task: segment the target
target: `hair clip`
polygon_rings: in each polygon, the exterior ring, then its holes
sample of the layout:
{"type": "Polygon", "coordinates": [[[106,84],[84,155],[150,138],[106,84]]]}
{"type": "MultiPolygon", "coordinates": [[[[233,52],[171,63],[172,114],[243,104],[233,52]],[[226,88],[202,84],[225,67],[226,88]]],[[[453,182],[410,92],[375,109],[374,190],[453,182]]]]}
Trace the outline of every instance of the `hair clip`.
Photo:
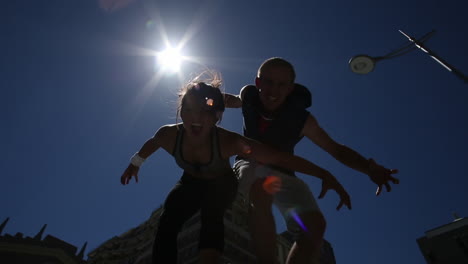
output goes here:
{"type": "Polygon", "coordinates": [[[205,96],[206,104],[211,107],[214,105],[214,100],[210,98],[206,97],[205,96]]]}

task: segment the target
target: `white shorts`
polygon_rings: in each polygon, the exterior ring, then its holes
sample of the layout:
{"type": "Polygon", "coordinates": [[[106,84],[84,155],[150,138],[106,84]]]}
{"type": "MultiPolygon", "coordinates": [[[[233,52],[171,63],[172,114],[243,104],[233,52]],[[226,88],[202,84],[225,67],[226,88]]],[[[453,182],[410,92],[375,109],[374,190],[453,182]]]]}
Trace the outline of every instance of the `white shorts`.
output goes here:
{"type": "Polygon", "coordinates": [[[247,160],[238,160],[234,165],[234,169],[238,178],[239,182],[238,190],[243,196],[248,198],[251,186],[257,179],[266,178],[269,176],[276,176],[281,182],[280,187],[273,195],[273,202],[278,208],[285,219],[288,230],[294,234],[298,234],[304,229],[303,225],[298,216],[300,213],[313,211],[314,212],[320,212],[318,205],[312,193],[306,184],[299,178],[271,168],[265,165],[259,164],[255,161],[247,160]]]}

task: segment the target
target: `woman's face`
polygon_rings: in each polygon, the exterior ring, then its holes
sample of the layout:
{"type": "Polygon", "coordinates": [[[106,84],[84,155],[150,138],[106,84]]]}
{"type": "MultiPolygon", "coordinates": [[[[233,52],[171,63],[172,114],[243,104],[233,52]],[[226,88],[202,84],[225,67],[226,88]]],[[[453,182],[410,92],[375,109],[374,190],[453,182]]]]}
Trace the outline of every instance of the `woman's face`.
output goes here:
{"type": "Polygon", "coordinates": [[[206,136],[210,134],[212,128],[216,125],[217,119],[215,111],[212,109],[213,103],[213,99],[207,98],[200,98],[192,93],[188,92],[184,97],[182,102],[181,113],[181,118],[183,122],[183,125],[189,135],[196,136],[206,136]]]}

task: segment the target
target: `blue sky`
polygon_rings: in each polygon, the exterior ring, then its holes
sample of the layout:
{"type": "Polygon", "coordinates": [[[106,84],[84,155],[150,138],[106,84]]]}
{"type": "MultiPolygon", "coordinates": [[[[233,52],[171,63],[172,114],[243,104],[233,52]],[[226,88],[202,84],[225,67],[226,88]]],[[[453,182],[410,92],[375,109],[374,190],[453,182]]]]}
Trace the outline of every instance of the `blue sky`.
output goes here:
{"type": "MultiPolygon", "coordinates": [[[[344,166],[309,141],[303,140],[296,148],[296,153],[331,171],[342,183],[351,195],[354,209],[335,211],[338,195],[330,192],[319,204],[328,221],[326,239],[332,243],[338,263],[424,263],[415,241],[427,230],[452,221],[451,213],[455,211],[461,216],[468,216],[468,177],[466,170],[468,139],[468,85],[446,70],[418,49],[400,57],[379,62],[369,75],[357,75],[350,71],[347,61],[356,54],[383,55],[408,43],[398,29],[418,38],[434,29],[436,33],[424,44],[461,71],[468,75],[468,18],[464,1],[187,1],[169,1],[137,0],[113,12],[101,9],[97,1],[32,1],[19,0],[2,3],[0,24],[2,59],[0,64],[1,150],[0,221],[11,218],[3,233],[34,235],[47,223],[46,234],[51,234],[79,247],[88,240],[88,252],[103,242],[143,222],[162,202],[182,173],[166,152],[156,152],[140,171],[140,183],[122,186],[119,179],[131,155],[162,125],[175,122],[176,93],[181,84],[203,65],[221,71],[227,92],[237,93],[242,86],[253,82],[258,67],[264,59],[275,56],[283,57],[295,64],[298,82],[308,87],[313,95],[313,105],[309,110],[334,139],[391,168],[399,169],[400,184],[390,192],[375,198],[375,187],[366,176],[344,166]],[[163,75],[153,81],[160,70],[148,50],[159,51],[165,48],[162,28],[173,46],[185,38],[184,55],[197,57],[200,63],[184,62],[180,74],[163,75]]],[[[239,132],[242,127],[241,110],[228,108],[220,126],[239,132]]],[[[317,195],[321,184],[316,178],[300,175],[317,195]]],[[[284,231],[283,219],[277,218],[278,231],[284,231]]]]}

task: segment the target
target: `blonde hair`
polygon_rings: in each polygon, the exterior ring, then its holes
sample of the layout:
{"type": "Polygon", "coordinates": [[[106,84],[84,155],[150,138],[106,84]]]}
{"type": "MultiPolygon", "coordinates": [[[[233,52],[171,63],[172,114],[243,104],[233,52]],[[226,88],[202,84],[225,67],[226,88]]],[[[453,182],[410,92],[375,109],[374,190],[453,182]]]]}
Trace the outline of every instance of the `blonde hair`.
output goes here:
{"type": "Polygon", "coordinates": [[[212,110],[216,115],[218,119],[218,123],[221,121],[222,115],[225,109],[224,94],[221,89],[223,83],[220,73],[213,70],[206,70],[193,78],[184,85],[183,85],[178,94],[177,113],[177,119],[180,115],[180,113],[184,103],[184,97],[189,93],[195,94],[194,95],[205,100],[211,99],[211,104],[209,105],[212,110]]]}

